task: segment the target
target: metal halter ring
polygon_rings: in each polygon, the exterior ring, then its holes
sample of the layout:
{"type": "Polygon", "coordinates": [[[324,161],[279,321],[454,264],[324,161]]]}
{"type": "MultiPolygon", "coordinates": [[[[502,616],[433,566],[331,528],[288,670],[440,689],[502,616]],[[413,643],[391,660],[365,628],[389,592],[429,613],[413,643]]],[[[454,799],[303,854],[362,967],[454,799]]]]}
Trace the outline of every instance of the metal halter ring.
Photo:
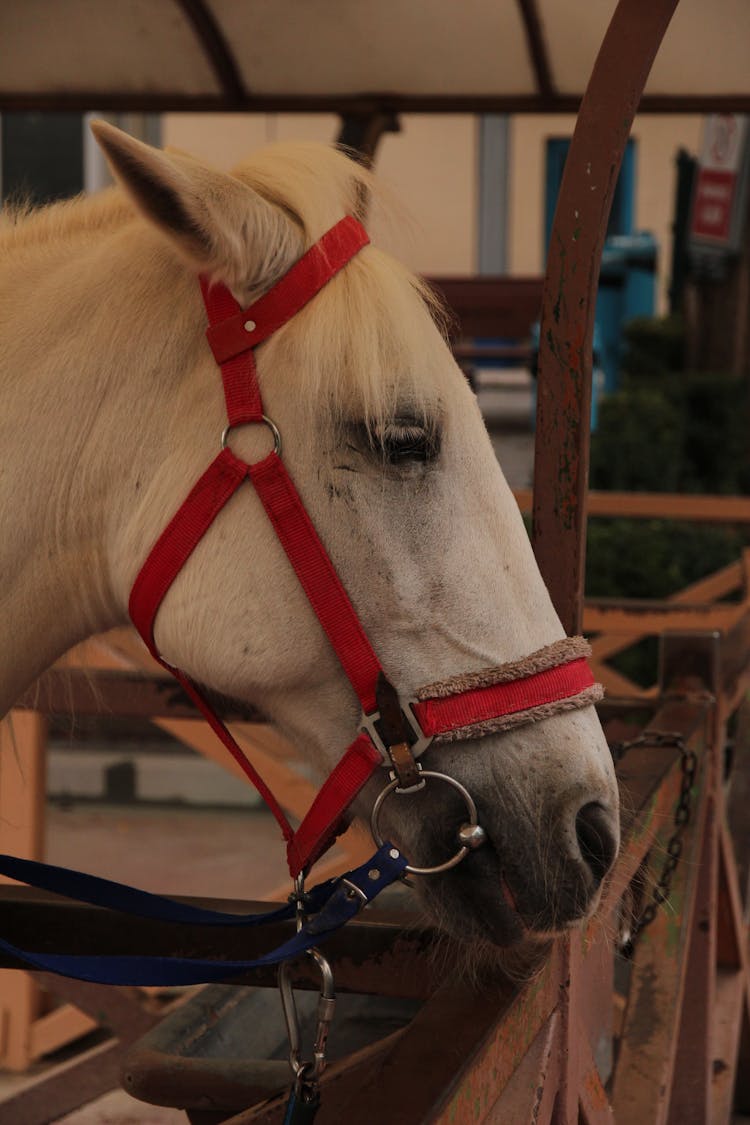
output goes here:
{"type": "MultiPolygon", "coordinates": [[[[270,429],[273,439],[273,450],[277,456],[281,456],[281,436],[278,428],[272,419],[263,414],[260,420],[270,429]]],[[[243,425],[249,425],[258,424],[255,422],[241,422],[233,424],[228,424],[221,433],[221,446],[222,450],[227,449],[229,435],[232,430],[238,428],[243,425]]]]}
{"type": "MultiPolygon", "coordinates": [[[[478,823],[476,806],[468,790],[457,780],[447,775],[434,771],[423,770],[419,767],[421,776],[424,780],[435,779],[445,782],[457,791],[463,797],[469,816],[469,822],[459,828],[459,849],[450,859],[439,865],[423,868],[408,865],[404,868],[405,873],[420,875],[433,875],[444,872],[454,867],[464,859],[470,850],[474,850],[485,842],[486,834],[478,823]]],[[[395,779],[385,786],[375,801],[371,815],[371,831],[374,839],[378,846],[382,846],[384,841],[379,829],[379,818],[383,804],[392,793],[402,793],[407,792],[399,789],[399,781],[395,779]]]]}

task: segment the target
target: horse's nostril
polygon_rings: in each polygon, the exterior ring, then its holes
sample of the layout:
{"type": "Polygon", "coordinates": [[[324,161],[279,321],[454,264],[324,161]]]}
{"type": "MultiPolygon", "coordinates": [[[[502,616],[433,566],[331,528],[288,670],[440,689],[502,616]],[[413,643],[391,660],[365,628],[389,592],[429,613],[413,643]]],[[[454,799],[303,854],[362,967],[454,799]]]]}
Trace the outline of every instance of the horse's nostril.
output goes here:
{"type": "Polygon", "coordinates": [[[613,827],[611,815],[603,806],[595,802],[590,802],[581,808],[576,817],[576,832],[579,848],[584,861],[590,869],[598,886],[616,858],[618,844],[616,834],[613,827]]]}

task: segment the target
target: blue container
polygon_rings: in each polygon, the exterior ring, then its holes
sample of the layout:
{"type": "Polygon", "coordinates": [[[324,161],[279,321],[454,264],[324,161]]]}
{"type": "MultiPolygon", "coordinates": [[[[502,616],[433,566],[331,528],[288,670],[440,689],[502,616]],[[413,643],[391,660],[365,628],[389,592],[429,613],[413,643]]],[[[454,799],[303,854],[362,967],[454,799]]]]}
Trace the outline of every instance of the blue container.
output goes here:
{"type": "Polygon", "coordinates": [[[601,365],[604,375],[604,393],[608,393],[618,388],[622,349],[622,330],[626,322],[636,317],[654,315],[656,304],[656,280],[657,242],[649,232],[640,232],[630,235],[614,235],[606,240],[603,252],[595,318],[600,334],[601,365]]]}
{"type": "MultiPolygon", "coordinates": [[[[648,231],[630,235],[615,235],[607,238],[603,251],[599,286],[596,305],[594,330],[591,429],[596,430],[599,402],[603,395],[618,389],[622,352],[623,325],[635,317],[654,315],[656,306],[656,269],[658,250],[655,238],[648,231]]],[[[532,336],[536,352],[538,350],[539,324],[533,327],[532,336]]],[[[534,419],[536,408],[536,390],[533,399],[534,419]]]]}

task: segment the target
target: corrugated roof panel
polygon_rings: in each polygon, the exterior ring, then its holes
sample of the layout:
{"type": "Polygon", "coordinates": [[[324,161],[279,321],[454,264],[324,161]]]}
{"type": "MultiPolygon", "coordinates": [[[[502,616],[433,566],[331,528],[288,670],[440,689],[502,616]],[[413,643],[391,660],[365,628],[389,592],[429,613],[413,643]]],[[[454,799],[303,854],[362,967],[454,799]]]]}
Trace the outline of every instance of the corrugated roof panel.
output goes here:
{"type": "MultiPolygon", "coordinates": [[[[179,108],[325,110],[347,109],[359,97],[361,110],[383,95],[392,109],[571,111],[582,96],[616,0],[584,4],[577,0],[33,0],[0,0],[0,108],[72,106],[79,108],[165,110],[179,108]]],[[[750,109],[750,71],[746,58],[750,37],[749,0],[681,0],[647,86],[645,104],[665,108],[698,109],[702,98],[731,96],[734,109],[750,109]]]]}
{"type": "Polygon", "coordinates": [[[199,41],[174,0],[4,0],[0,5],[0,88],[20,92],[51,92],[68,94],[80,90],[131,93],[143,93],[166,90],[182,94],[217,94],[220,90],[199,41]]]}
{"type": "Polygon", "coordinates": [[[750,3],[744,0],[682,0],[677,8],[655,60],[645,91],[646,95],[680,96],[702,94],[713,96],[747,92],[750,88],[750,3]]]}
{"type": "Polygon", "coordinates": [[[377,4],[369,0],[315,0],[254,0],[247,4],[232,0],[213,0],[211,7],[218,17],[250,93],[314,95],[352,95],[393,92],[408,95],[480,94],[500,91],[534,93],[536,88],[518,7],[513,2],[489,3],[485,0],[378,0],[377,4]]]}

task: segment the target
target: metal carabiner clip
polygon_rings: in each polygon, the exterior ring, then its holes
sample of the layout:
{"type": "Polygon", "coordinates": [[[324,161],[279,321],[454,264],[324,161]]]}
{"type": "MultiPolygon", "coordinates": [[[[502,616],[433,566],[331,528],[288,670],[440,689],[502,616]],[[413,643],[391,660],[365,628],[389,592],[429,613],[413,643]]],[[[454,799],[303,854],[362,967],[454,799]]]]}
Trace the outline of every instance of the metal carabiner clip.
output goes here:
{"type": "Polygon", "coordinates": [[[315,962],[321,974],[321,984],[318,1002],[316,1030],[312,1049],[313,1057],[311,1061],[302,1061],[301,1033],[291,976],[293,961],[283,961],[279,968],[278,981],[289,1044],[289,1060],[296,1084],[316,1084],[325,1069],[326,1061],[326,1048],[330,1025],[333,1019],[336,1004],[333,973],[329,962],[317,948],[313,947],[306,952],[315,962]]]}

